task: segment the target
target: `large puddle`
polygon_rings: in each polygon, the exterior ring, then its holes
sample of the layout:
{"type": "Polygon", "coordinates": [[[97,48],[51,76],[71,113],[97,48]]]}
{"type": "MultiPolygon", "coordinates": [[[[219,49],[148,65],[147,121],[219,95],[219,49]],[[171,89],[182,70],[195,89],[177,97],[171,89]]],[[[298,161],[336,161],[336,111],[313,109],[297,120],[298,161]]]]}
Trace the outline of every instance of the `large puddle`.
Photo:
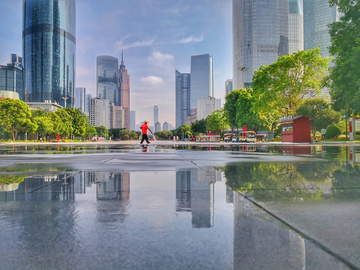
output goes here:
{"type": "MultiPolygon", "coordinates": [[[[295,162],[238,162],[192,170],[113,171],[85,169],[80,170],[50,165],[19,164],[0,168],[0,228],[1,232],[0,251],[3,255],[0,269],[214,269],[343,269],[360,267],[360,167],[357,163],[358,148],[323,147],[293,148],[258,148],[251,150],[278,155],[298,155],[308,157],[307,161],[295,162]]],[[[130,149],[86,149],[86,151],[134,151],[130,149]]],[[[221,149],[212,150],[229,150],[238,153],[241,148],[221,149]]],[[[211,150],[207,147],[200,147],[189,151],[211,150]]],[[[16,149],[20,152],[30,150],[16,149]]]]}

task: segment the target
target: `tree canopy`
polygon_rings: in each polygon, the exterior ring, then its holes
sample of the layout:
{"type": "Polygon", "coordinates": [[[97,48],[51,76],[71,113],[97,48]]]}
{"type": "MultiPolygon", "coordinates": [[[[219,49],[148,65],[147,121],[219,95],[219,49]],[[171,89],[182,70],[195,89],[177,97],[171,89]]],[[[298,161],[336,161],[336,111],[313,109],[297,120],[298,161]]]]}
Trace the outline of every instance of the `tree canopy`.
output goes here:
{"type": "Polygon", "coordinates": [[[211,115],[207,117],[207,122],[206,129],[215,133],[216,134],[220,134],[222,130],[228,129],[229,127],[227,123],[227,119],[225,118],[224,113],[222,110],[215,110],[211,115]]]}
{"type": "Polygon", "coordinates": [[[316,132],[320,132],[322,128],[326,128],[328,126],[333,124],[337,124],[341,121],[342,117],[340,113],[336,112],[331,108],[329,103],[325,100],[321,98],[316,98],[307,100],[299,107],[297,111],[297,115],[305,115],[315,120],[311,122],[311,131],[314,137],[316,132]]]}
{"type": "Polygon", "coordinates": [[[336,5],[344,15],[339,21],[331,24],[329,32],[331,37],[332,45],[330,48],[330,52],[335,58],[335,65],[331,69],[330,73],[331,83],[331,96],[334,103],[334,109],[339,110],[344,108],[348,109],[348,108],[356,113],[360,113],[360,76],[359,72],[360,64],[360,1],[345,0],[330,0],[329,2],[331,6],[336,5]]]}
{"type": "Polygon", "coordinates": [[[320,47],[305,51],[300,51],[291,55],[282,56],[274,63],[267,66],[261,66],[259,70],[255,71],[253,78],[253,95],[255,98],[254,107],[261,118],[265,118],[270,114],[276,114],[275,118],[283,116],[287,114],[292,115],[296,112],[297,108],[307,99],[312,98],[318,94],[324,85],[328,74],[329,58],[320,56],[320,47]]]}
{"type": "Polygon", "coordinates": [[[20,100],[15,100],[8,98],[0,100],[0,127],[6,132],[11,133],[13,142],[17,139],[18,132],[22,130],[25,131],[30,128],[32,124],[31,119],[31,112],[27,104],[20,100]]]}

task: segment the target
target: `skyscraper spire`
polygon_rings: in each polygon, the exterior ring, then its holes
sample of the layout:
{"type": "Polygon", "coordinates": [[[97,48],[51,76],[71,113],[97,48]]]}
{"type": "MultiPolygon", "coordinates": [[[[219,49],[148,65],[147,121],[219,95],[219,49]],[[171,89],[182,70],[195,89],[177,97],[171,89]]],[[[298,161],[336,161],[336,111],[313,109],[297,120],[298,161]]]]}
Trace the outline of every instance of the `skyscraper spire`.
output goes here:
{"type": "Polygon", "coordinates": [[[124,66],[124,61],[123,54],[123,50],[122,53],[122,58],[121,65],[124,66]]]}

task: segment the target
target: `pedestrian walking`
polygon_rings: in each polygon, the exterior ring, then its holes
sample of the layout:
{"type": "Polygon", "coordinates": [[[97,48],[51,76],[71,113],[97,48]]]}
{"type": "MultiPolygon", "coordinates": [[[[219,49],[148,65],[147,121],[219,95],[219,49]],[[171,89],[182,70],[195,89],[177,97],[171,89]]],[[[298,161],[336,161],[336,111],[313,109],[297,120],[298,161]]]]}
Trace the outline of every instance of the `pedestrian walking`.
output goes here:
{"type": "Polygon", "coordinates": [[[321,131],[322,136],[322,140],[325,142],[326,129],[324,128],[322,128],[321,131]]]}
{"type": "Polygon", "coordinates": [[[147,143],[150,144],[150,143],[147,136],[147,130],[148,130],[152,133],[153,133],[149,128],[147,124],[149,122],[145,120],[143,125],[139,128],[142,130],[142,139],[140,144],[144,144],[143,143],[145,139],[147,143]]]}

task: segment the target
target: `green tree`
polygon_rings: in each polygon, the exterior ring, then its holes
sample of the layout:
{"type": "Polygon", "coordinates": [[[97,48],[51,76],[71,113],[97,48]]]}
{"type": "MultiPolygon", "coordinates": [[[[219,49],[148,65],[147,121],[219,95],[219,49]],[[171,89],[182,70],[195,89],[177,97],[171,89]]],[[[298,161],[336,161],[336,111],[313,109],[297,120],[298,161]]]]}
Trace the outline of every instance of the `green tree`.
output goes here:
{"type": "Polygon", "coordinates": [[[97,135],[100,137],[105,137],[106,134],[110,134],[109,133],[106,127],[104,126],[99,126],[101,127],[96,127],[97,135]]]}
{"type": "Polygon", "coordinates": [[[338,124],[342,119],[341,114],[337,112],[332,109],[327,101],[321,98],[314,98],[305,101],[296,111],[297,115],[305,115],[315,120],[311,124],[311,131],[314,137],[316,132],[320,132],[322,128],[325,128],[330,125],[334,124],[338,124]]]}
{"type": "Polygon", "coordinates": [[[345,112],[348,116],[348,109],[356,113],[360,113],[360,76],[359,72],[360,54],[360,12],[360,1],[340,0],[330,0],[329,2],[331,6],[336,5],[344,15],[340,20],[329,25],[329,32],[331,37],[332,45],[330,48],[330,52],[335,58],[335,65],[331,69],[330,73],[331,83],[331,96],[334,103],[334,109],[339,111],[345,107],[345,112]]]}
{"type": "Polygon", "coordinates": [[[254,114],[253,107],[254,99],[252,94],[253,90],[249,87],[245,89],[239,89],[239,96],[236,105],[236,122],[238,127],[241,127],[246,126],[251,130],[255,130],[259,128],[259,115],[255,113],[254,114]]]}
{"type": "Polygon", "coordinates": [[[165,130],[163,131],[157,132],[154,134],[157,139],[166,140],[168,140],[173,137],[173,133],[170,131],[165,130]]]}
{"type": "Polygon", "coordinates": [[[207,119],[201,119],[196,121],[191,124],[191,130],[192,134],[196,135],[196,136],[200,134],[201,133],[205,134],[206,133],[206,129],[207,119]]]}
{"type": "Polygon", "coordinates": [[[227,94],[225,98],[226,100],[224,107],[224,114],[226,118],[228,123],[231,127],[232,129],[237,126],[237,102],[241,94],[241,91],[239,90],[234,90],[227,94]]]}
{"type": "Polygon", "coordinates": [[[95,127],[91,125],[90,121],[88,120],[87,119],[86,127],[85,136],[89,138],[93,137],[97,135],[97,131],[95,127]]]}
{"type": "Polygon", "coordinates": [[[60,134],[61,136],[66,134],[64,132],[66,128],[65,128],[63,120],[60,117],[56,112],[48,112],[46,115],[47,118],[51,120],[52,126],[51,130],[49,131],[50,139],[51,139],[53,135],[55,135],[60,134]]]}
{"type": "Polygon", "coordinates": [[[87,116],[82,113],[80,109],[76,109],[71,107],[68,107],[64,110],[71,116],[72,120],[72,132],[75,136],[79,136],[81,137],[85,136],[86,130],[87,120],[87,116]]]}
{"type": "Polygon", "coordinates": [[[58,130],[54,131],[54,134],[59,133],[61,136],[68,137],[72,134],[73,134],[73,121],[72,116],[67,113],[67,110],[63,109],[60,109],[56,111],[55,114],[59,116],[61,120],[60,121],[60,131],[58,130]]]}
{"type": "Polygon", "coordinates": [[[17,137],[19,131],[26,130],[31,126],[31,112],[27,104],[20,100],[15,100],[8,98],[0,100],[0,128],[2,128],[4,132],[11,133],[13,142],[17,137]]]}
{"type": "Polygon", "coordinates": [[[328,74],[329,58],[320,56],[320,47],[305,51],[300,51],[291,55],[282,56],[275,62],[267,66],[261,66],[259,70],[255,71],[253,78],[253,95],[255,100],[253,108],[259,113],[261,119],[267,118],[269,114],[273,114],[277,118],[286,114],[293,115],[306,99],[312,98],[320,92],[324,84],[328,74]]]}
{"type": "Polygon", "coordinates": [[[207,123],[206,128],[216,134],[221,134],[221,131],[230,128],[227,123],[227,119],[225,118],[224,113],[222,110],[215,110],[211,115],[207,117],[207,123]]]}
{"type": "Polygon", "coordinates": [[[36,129],[36,133],[45,136],[48,134],[54,133],[53,132],[54,128],[54,124],[51,118],[47,115],[42,115],[44,116],[34,117],[33,119],[33,123],[37,123],[35,124],[39,127],[36,129]]]}

